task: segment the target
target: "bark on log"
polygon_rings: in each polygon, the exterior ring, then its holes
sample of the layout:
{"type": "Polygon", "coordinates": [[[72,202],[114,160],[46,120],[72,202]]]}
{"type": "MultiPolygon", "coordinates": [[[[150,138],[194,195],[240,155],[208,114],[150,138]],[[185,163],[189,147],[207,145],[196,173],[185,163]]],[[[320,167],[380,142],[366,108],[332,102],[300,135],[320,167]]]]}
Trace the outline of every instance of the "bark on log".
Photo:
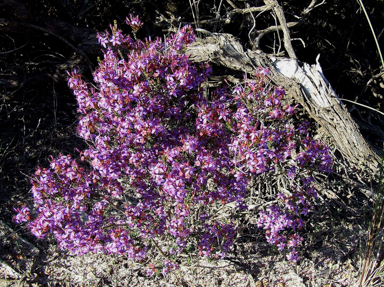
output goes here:
{"type": "Polygon", "coordinates": [[[242,71],[247,73],[254,74],[256,67],[264,67],[270,69],[270,78],[275,85],[282,86],[286,89],[287,97],[293,97],[297,102],[301,104],[308,113],[327,133],[333,141],[333,143],[345,159],[353,165],[361,167],[367,167],[376,172],[380,163],[380,158],[361,134],[357,125],[324,76],[319,63],[312,65],[305,63],[301,63],[295,59],[287,58],[278,58],[267,54],[261,51],[244,51],[242,46],[232,35],[226,34],[212,34],[204,39],[199,39],[186,50],[192,60],[198,62],[209,61],[226,67],[235,70],[242,71]]]}

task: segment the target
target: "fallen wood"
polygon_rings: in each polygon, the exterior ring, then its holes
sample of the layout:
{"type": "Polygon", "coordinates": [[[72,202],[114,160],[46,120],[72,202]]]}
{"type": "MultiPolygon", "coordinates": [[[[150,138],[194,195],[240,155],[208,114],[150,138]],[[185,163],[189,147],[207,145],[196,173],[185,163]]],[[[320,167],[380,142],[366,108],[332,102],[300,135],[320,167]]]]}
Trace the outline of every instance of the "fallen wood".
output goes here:
{"type": "Polygon", "coordinates": [[[310,117],[314,119],[327,133],[332,140],[332,144],[336,147],[345,160],[354,165],[363,168],[369,167],[373,172],[378,170],[380,158],[361,134],[357,125],[324,76],[320,64],[310,65],[291,58],[280,58],[265,53],[259,50],[255,51],[249,50],[245,52],[241,44],[231,34],[218,34],[214,33],[204,39],[199,39],[186,50],[192,61],[197,62],[207,61],[235,70],[253,74],[258,66],[270,69],[270,77],[273,84],[284,87],[288,97],[294,98],[294,100],[302,105],[310,117]]]}

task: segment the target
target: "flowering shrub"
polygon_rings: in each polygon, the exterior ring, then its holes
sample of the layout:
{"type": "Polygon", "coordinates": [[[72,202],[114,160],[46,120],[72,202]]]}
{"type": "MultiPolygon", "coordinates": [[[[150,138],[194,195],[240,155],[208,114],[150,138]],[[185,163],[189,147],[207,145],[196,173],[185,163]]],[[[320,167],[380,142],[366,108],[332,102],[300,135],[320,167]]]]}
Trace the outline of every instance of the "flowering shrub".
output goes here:
{"type": "MultiPolygon", "coordinates": [[[[31,232],[40,239],[52,233],[61,248],[70,250],[78,254],[97,252],[126,254],[131,259],[141,261],[146,260],[150,250],[154,250],[166,258],[163,273],[178,267],[174,260],[182,251],[205,256],[225,257],[234,241],[236,226],[232,218],[218,218],[217,211],[225,204],[235,202],[238,209],[246,209],[247,187],[252,178],[265,178],[281,173],[290,179],[291,187],[287,194],[278,193],[279,203],[260,213],[258,224],[266,230],[267,240],[281,249],[290,248],[289,260],[297,260],[295,249],[302,239],[295,233],[288,235],[287,230],[300,228],[303,224],[301,216],[309,211],[311,198],[316,195],[311,174],[312,170],[329,171],[331,160],[326,147],[307,136],[307,124],[294,126],[290,119],[296,108],[282,104],[284,89],[266,89],[266,70],[260,69],[254,80],[249,80],[230,91],[224,87],[206,96],[201,86],[212,70],[207,64],[193,65],[184,53],[186,46],[194,40],[192,29],[188,26],[163,41],[159,39],[141,41],[122,34],[115,24],[110,31],[97,37],[105,49],[104,56],[94,74],[95,86],[86,84],[76,72],[70,74],[69,85],[77,99],[81,117],[78,128],[79,135],[89,142],[89,148],[81,152],[81,162],[66,155],[52,160],[49,168],[38,168],[33,184],[32,191],[36,206],[33,212],[27,207],[20,208],[15,218],[17,222],[28,221],[31,232]]],[[[135,34],[141,25],[139,19],[131,16],[127,21],[135,34]]],[[[157,271],[151,262],[146,269],[149,275],[157,271]]]]}
{"type": "Polygon", "coordinates": [[[318,141],[314,140],[308,136],[309,122],[304,122],[296,126],[290,121],[297,107],[281,104],[285,93],[282,88],[267,89],[265,75],[269,72],[264,69],[259,69],[256,80],[246,82],[245,87],[237,86],[233,91],[233,99],[236,103],[236,110],[227,121],[234,132],[229,149],[235,163],[235,177],[240,181],[248,182],[253,179],[260,184],[269,185],[270,189],[278,189],[277,197],[278,203],[270,206],[267,210],[259,212],[258,227],[263,227],[266,231],[266,238],[269,243],[277,246],[279,250],[289,249],[288,260],[297,262],[298,258],[296,248],[303,239],[297,234],[289,231],[299,229],[303,227],[302,215],[307,215],[310,208],[310,200],[317,195],[314,185],[313,171],[327,172],[331,171],[332,160],[327,147],[318,141]]]}

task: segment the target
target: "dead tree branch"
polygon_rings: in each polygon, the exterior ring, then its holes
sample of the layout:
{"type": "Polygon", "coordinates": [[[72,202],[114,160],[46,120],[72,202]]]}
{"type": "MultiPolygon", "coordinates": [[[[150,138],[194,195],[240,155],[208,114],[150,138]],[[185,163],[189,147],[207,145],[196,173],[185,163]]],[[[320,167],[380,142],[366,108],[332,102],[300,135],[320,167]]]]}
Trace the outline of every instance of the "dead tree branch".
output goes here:
{"type": "MultiPolygon", "coordinates": [[[[262,37],[271,32],[275,32],[279,30],[283,30],[283,26],[281,25],[277,25],[279,26],[271,26],[263,30],[259,30],[258,33],[260,34],[256,37],[254,45],[255,46],[257,50],[258,49],[260,48],[260,41],[262,37]]],[[[299,24],[299,22],[290,22],[285,25],[289,28],[293,27],[299,24]]]]}
{"type": "Polygon", "coordinates": [[[278,19],[279,19],[280,25],[283,32],[284,38],[284,46],[290,58],[295,59],[297,59],[296,55],[293,49],[291,42],[290,32],[288,28],[287,22],[282,8],[276,0],[264,0],[265,4],[271,7],[276,14],[278,19]]]}
{"type": "Polygon", "coordinates": [[[208,61],[236,70],[251,74],[255,73],[255,66],[270,68],[270,77],[273,83],[277,85],[282,86],[286,89],[287,96],[293,98],[302,105],[309,115],[312,118],[327,132],[328,136],[332,139],[332,143],[348,162],[354,165],[361,167],[366,165],[372,170],[376,172],[380,161],[379,157],[372,149],[362,136],[357,125],[351,117],[345,106],[341,102],[324,76],[318,62],[315,66],[304,63],[299,63],[296,59],[288,58],[278,58],[268,55],[261,51],[244,51],[242,46],[232,35],[226,34],[213,34],[205,39],[200,39],[188,48],[187,52],[192,60],[196,62],[201,62],[208,61]]]}

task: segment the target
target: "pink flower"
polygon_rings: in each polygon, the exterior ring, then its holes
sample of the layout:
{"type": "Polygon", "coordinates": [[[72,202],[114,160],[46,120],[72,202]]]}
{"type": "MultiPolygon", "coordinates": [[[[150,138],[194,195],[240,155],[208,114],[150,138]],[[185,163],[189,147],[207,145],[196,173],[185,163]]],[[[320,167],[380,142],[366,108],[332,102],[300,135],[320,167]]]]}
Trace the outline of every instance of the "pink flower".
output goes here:
{"type": "Polygon", "coordinates": [[[131,13],[126,19],[126,23],[130,26],[131,26],[134,32],[136,32],[140,29],[143,24],[139,19],[139,17],[137,16],[133,16],[131,13]]]}

